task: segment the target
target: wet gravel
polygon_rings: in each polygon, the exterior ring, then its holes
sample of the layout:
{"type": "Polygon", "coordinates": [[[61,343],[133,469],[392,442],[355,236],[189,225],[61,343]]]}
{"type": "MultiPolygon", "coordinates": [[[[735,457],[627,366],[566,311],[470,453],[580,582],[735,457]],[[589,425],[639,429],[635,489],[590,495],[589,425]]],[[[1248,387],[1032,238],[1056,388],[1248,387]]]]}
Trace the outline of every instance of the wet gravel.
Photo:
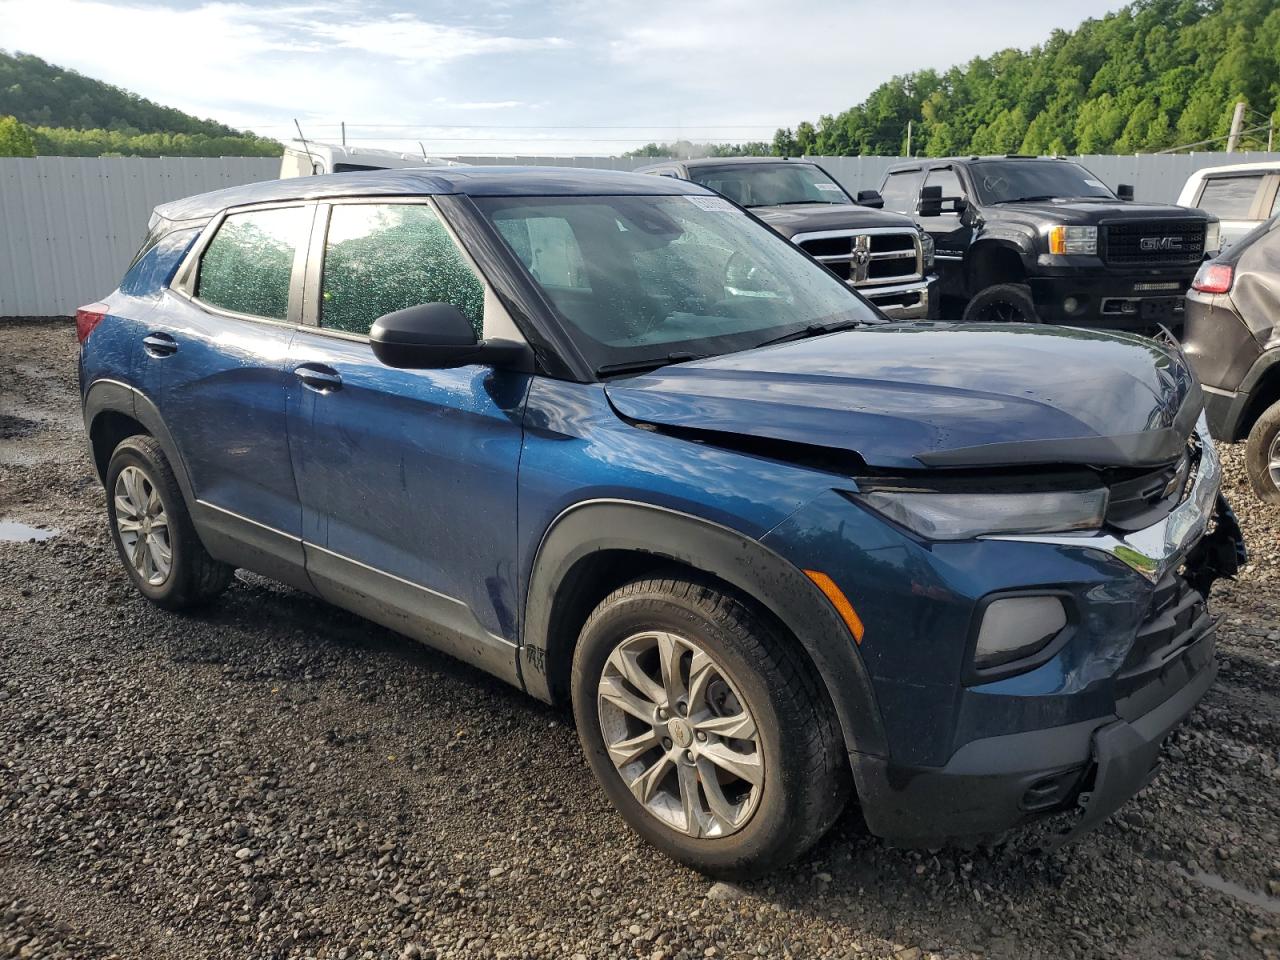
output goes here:
{"type": "Polygon", "coordinates": [[[0,957],[74,958],[584,958],[831,957],[1170,958],[1280,957],[1280,517],[1248,493],[1238,450],[1224,448],[1228,488],[1254,555],[1238,582],[1217,586],[1222,678],[1170,743],[1167,761],[1153,786],[1080,844],[1051,856],[1034,853],[1034,830],[973,850],[901,851],[868,837],[852,810],[809,858],[769,878],[739,887],[713,883],[652,853],[611,813],[580,756],[569,718],[484,675],[303,595],[243,573],[221,602],[196,617],[163,613],[133,593],[113,554],[103,525],[104,499],[83,450],[74,377],[75,340],[69,323],[0,323],[0,518],[59,532],[48,540],[0,542],[0,957]]]}

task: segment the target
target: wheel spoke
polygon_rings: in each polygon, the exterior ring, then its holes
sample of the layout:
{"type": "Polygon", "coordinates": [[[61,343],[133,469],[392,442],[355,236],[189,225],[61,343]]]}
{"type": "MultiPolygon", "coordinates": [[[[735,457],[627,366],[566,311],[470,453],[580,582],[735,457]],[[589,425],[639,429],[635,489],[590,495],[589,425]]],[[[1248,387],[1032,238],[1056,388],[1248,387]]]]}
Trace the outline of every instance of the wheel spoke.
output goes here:
{"type": "Polygon", "coordinates": [[[638,662],[639,651],[632,648],[619,647],[613,651],[608,661],[626,681],[644,697],[656,705],[664,700],[663,687],[645,672],[638,662]]]}
{"type": "Polygon", "coordinates": [[[169,547],[160,536],[153,532],[148,537],[148,548],[157,573],[163,576],[167,576],[171,565],[171,551],[169,547]]]}
{"type": "Polygon", "coordinates": [[[737,739],[750,740],[756,736],[756,727],[752,718],[745,711],[734,715],[723,717],[711,717],[696,723],[695,727],[699,732],[716,735],[729,739],[737,739]]]}
{"type": "Polygon", "coordinates": [[[722,823],[725,830],[730,830],[735,826],[741,810],[726,797],[716,774],[716,768],[704,757],[700,757],[697,764],[697,769],[711,814],[722,823]]]}
{"type": "Polygon", "coordinates": [[[121,517],[117,512],[117,527],[121,533],[134,533],[140,531],[142,525],[140,521],[136,519],[121,517]]]}
{"type": "Polygon", "coordinates": [[[642,803],[647,804],[651,801],[659,786],[669,771],[673,761],[665,751],[649,768],[628,784],[632,792],[642,803]]]}
{"type": "Polygon", "coordinates": [[[146,499],[141,488],[140,472],[133,469],[127,469],[121,474],[125,478],[126,494],[132,503],[137,514],[141,514],[145,508],[146,499]]]}
{"type": "Polygon", "coordinates": [[[616,766],[621,767],[631,763],[650,750],[659,745],[660,741],[658,734],[654,729],[649,729],[639,735],[631,738],[607,745],[608,751],[616,766]]]}
{"type": "Polygon", "coordinates": [[[691,660],[688,699],[691,713],[705,704],[705,700],[707,688],[716,673],[714,661],[703,651],[697,650],[691,660]]]}
{"type": "Polygon", "coordinates": [[[146,538],[142,536],[138,536],[132,545],[132,562],[136,570],[145,578],[147,577],[146,570],[147,551],[146,542],[146,538]]]}
{"type": "Polygon", "coordinates": [[[680,665],[684,651],[677,638],[668,633],[658,633],[657,640],[661,667],[662,679],[667,704],[673,708],[680,699],[687,699],[691,702],[692,698],[687,695],[681,674],[680,665]]]}
{"type": "Polygon", "coordinates": [[[678,779],[680,798],[685,820],[685,832],[690,836],[696,838],[703,836],[705,830],[703,821],[704,817],[699,800],[699,788],[697,771],[693,766],[681,763],[678,767],[678,779]]]}
{"type": "Polygon", "coordinates": [[[122,516],[131,520],[136,520],[140,519],[140,515],[134,504],[127,496],[117,495],[115,498],[115,505],[118,522],[122,516]]]}
{"type": "Polygon", "coordinates": [[[654,723],[656,712],[656,704],[642,698],[624,687],[619,677],[606,675],[602,678],[599,690],[599,697],[634,717],[648,724],[654,723]]]}
{"type": "Polygon", "coordinates": [[[702,748],[701,755],[722,769],[755,786],[759,786],[763,778],[759,754],[742,754],[732,750],[724,744],[710,744],[702,748]]]}

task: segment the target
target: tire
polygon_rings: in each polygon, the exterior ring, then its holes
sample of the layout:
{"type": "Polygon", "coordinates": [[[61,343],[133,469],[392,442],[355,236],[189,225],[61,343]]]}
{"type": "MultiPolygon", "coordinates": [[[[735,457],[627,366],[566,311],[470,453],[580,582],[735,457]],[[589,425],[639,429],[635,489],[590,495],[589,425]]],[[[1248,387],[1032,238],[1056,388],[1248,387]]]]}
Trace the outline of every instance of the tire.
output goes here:
{"type": "Polygon", "coordinates": [[[833,710],[808,659],[753,602],[709,584],[683,579],[640,579],[618,588],[600,603],[583,626],[572,665],[571,692],[580,741],[592,769],[615,808],[646,841],[679,862],[716,878],[748,880],[799,857],[829,829],[845,807],[850,791],[850,766],[833,710]],[[648,670],[650,702],[639,696],[642,712],[653,708],[648,723],[619,708],[610,697],[647,689],[622,676],[621,664],[648,670]],[[668,658],[685,666],[676,688],[691,696],[692,708],[674,708],[660,671],[663,639],[682,656],[668,658]],[[619,756],[632,752],[618,745],[649,730],[658,738],[634,763],[619,766],[610,755],[607,738],[619,756]],[[648,806],[640,797],[642,781],[663,764],[648,806]],[[690,795],[699,808],[691,819],[684,799],[690,795]],[[725,764],[750,775],[746,779],[729,772],[725,764]],[[671,719],[660,719],[663,698],[671,719]]]}
{"type": "Polygon", "coordinates": [[[1013,322],[1036,323],[1041,322],[1028,286],[1024,284],[1008,283],[991,286],[979,291],[966,305],[962,319],[966,323],[997,322],[1013,322]]]}
{"type": "Polygon", "coordinates": [[[107,509],[111,536],[124,567],[139,591],[156,605],[171,610],[188,609],[208,602],[223,592],[230,583],[235,569],[210,557],[195,531],[175,476],[158,442],[148,435],[135,435],[122,441],[113,452],[106,473],[107,509]],[[164,544],[168,547],[168,565],[164,562],[164,544]],[[145,549],[138,552],[138,540],[145,542],[145,549]],[[136,509],[140,501],[144,510],[136,509]]]}
{"type": "Polygon", "coordinates": [[[1254,424],[1247,439],[1245,455],[1247,475],[1254,490],[1260,499],[1271,504],[1280,504],[1280,401],[1267,408],[1254,424]]]}

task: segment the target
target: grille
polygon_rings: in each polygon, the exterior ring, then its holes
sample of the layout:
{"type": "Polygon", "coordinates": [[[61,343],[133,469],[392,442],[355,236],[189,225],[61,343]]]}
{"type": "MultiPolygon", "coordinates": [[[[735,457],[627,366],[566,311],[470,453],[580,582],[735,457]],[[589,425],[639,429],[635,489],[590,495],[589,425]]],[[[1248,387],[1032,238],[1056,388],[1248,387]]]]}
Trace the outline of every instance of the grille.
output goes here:
{"type": "Polygon", "coordinates": [[[1181,502],[1188,490],[1190,478],[1194,476],[1199,464],[1199,450],[1188,444],[1188,449],[1177,461],[1154,470],[1135,474],[1130,473],[1118,474],[1105,477],[1110,495],[1106,518],[1107,524],[1124,532],[1144,529],[1159,521],[1181,502]]]}
{"type": "Polygon", "coordinates": [[[1203,258],[1205,235],[1205,223],[1197,220],[1160,220],[1114,223],[1105,226],[1104,260],[1110,264],[1151,265],[1197,262],[1203,258]]]}
{"type": "Polygon", "coordinates": [[[1196,650],[1197,644],[1214,626],[1204,598],[1181,574],[1170,572],[1158,584],[1127,656],[1115,678],[1117,699],[1121,714],[1127,718],[1145,713],[1179,688],[1212,657],[1212,651],[1204,646],[1196,650]]]}
{"type": "Polygon", "coordinates": [[[872,232],[812,235],[799,235],[794,238],[797,245],[830,268],[839,276],[856,287],[909,282],[921,278],[921,254],[918,236],[911,232],[872,232]]]}

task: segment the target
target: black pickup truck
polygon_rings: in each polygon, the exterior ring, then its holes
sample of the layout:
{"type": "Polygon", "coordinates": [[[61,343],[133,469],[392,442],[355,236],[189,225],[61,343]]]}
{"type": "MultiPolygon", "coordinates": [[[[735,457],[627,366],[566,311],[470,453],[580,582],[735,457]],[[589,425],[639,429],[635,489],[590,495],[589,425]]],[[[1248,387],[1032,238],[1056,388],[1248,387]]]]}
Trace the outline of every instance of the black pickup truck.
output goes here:
{"type": "Polygon", "coordinates": [[[743,207],[824,264],[885,313],[898,320],[933,317],[931,292],[935,282],[932,240],[905,215],[879,211],[880,196],[871,190],[855,199],[815,162],[778,158],[739,157],[669,161],[640,168],[637,172],[690,180],[714,190],[743,207]]]}
{"type": "Polygon", "coordinates": [[[885,208],[911,215],[935,239],[940,292],[948,318],[962,317],[966,321],[1037,321],[1152,333],[1164,326],[1177,333],[1183,325],[1184,296],[1202,260],[1218,248],[1218,220],[1202,211],[1169,205],[1132,202],[1132,188],[1121,185],[1115,193],[1083,166],[1063,158],[1004,156],[913,160],[890,166],[881,188],[885,208]]]}

